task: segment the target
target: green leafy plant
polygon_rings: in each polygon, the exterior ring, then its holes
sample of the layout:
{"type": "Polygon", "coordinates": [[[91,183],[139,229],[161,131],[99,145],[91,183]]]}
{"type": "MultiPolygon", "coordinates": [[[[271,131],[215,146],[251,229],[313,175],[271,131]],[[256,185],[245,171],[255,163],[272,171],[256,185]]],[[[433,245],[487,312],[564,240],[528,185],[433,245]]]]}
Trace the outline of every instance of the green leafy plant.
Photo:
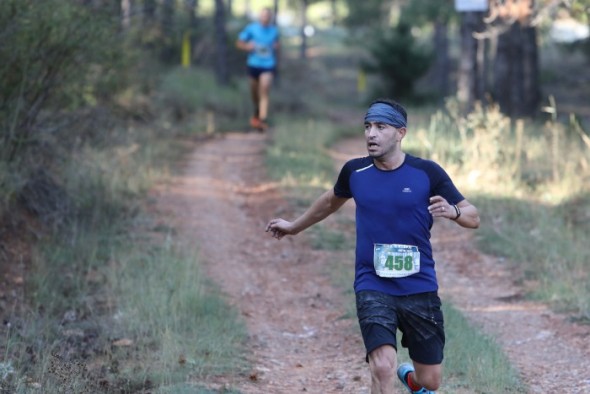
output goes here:
{"type": "Polygon", "coordinates": [[[363,67],[369,73],[377,74],[381,79],[382,85],[375,89],[375,96],[395,97],[399,99],[411,98],[414,92],[414,85],[428,70],[433,60],[433,53],[419,44],[411,34],[411,25],[401,20],[394,28],[380,30],[374,33],[370,38],[372,42],[369,44],[370,60],[366,61],[363,67]]]}
{"type": "Polygon", "coordinates": [[[60,129],[58,119],[63,120],[63,110],[76,108],[94,103],[115,90],[121,83],[123,73],[115,71],[126,57],[121,49],[121,39],[117,40],[116,27],[111,17],[101,8],[94,8],[70,1],[51,0],[40,2],[29,0],[8,0],[0,2],[0,56],[3,60],[0,65],[0,83],[3,87],[0,93],[0,159],[14,161],[29,147],[39,142],[43,135],[57,133],[60,129]]]}

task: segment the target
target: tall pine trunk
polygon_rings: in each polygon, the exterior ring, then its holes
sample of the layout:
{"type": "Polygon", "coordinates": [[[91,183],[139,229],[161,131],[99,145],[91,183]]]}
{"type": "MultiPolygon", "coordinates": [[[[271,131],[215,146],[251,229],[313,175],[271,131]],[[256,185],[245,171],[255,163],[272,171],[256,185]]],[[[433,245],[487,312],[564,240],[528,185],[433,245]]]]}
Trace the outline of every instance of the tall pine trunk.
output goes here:
{"type": "Polygon", "coordinates": [[[483,64],[481,57],[477,57],[480,51],[478,46],[483,45],[483,40],[479,40],[474,37],[474,33],[480,32],[484,30],[483,13],[477,12],[464,12],[462,15],[460,31],[461,41],[461,56],[459,66],[459,72],[457,84],[457,96],[465,111],[468,112],[474,108],[475,101],[483,99],[481,85],[484,80],[481,80],[483,64]]]}
{"type": "Polygon", "coordinates": [[[504,24],[507,28],[497,38],[497,51],[493,65],[494,98],[501,108],[502,112],[512,117],[525,117],[534,116],[540,101],[539,84],[538,48],[536,28],[531,24],[534,16],[534,0],[511,1],[498,5],[501,17],[497,20],[500,25],[504,24]]]}
{"type": "Polygon", "coordinates": [[[434,25],[435,58],[434,71],[434,80],[436,88],[441,97],[446,97],[449,93],[449,79],[450,67],[449,48],[448,31],[447,24],[437,20],[434,25]]]}
{"type": "Polygon", "coordinates": [[[523,82],[524,86],[524,113],[530,116],[534,116],[541,101],[541,97],[539,77],[539,58],[536,27],[529,26],[524,29],[523,42],[523,55],[524,78],[523,82]]]}
{"type": "Polygon", "coordinates": [[[305,33],[305,29],[307,25],[307,16],[308,4],[309,0],[301,0],[301,27],[300,36],[301,40],[300,49],[300,59],[305,59],[307,56],[307,37],[305,33]]]}
{"type": "Polygon", "coordinates": [[[225,25],[226,21],[225,10],[225,5],[223,0],[215,0],[214,26],[215,32],[215,41],[216,63],[215,71],[217,83],[220,85],[227,85],[229,81],[228,54],[227,35],[225,25]]]}
{"type": "Polygon", "coordinates": [[[155,21],[156,7],[156,0],[144,0],[143,3],[143,11],[142,20],[144,27],[144,28],[153,26],[155,21]]]}
{"type": "Polygon", "coordinates": [[[279,0],[274,0],[273,3],[273,15],[274,19],[273,23],[276,25],[278,25],[278,20],[277,20],[279,13],[279,0]]]}
{"type": "Polygon", "coordinates": [[[130,28],[131,24],[131,18],[132,14],[133,4],[132,0],[121,0],[120,2],[121,18],[121,25],[124,31],[130,28]]]}
{"type": "Polygon", "coordinates": [[[540,98],[538,80],[538,47],[536,41],[536,29],[531,26],[523,26],[518,22],[514,22],[509,29],[498,37],[498,45],[494,65],[494,97],[500,106],[502,112],[512,117],[534,116],[540,98]]]}
{"type": "Polygon", "coordinates": [[[196,33],[198,25],[197,16],[197,10],[198,4],[197,0],[186,0],[185,4],[186,6],[186,10],[189,16],[189,24],[188,28],[190,33],[190,44],[191,48],[194,48],[196,44],[196,33]]]}
{"type": "Polygon", "coordinates": [[[174,37],[174,24],[175,2],[174,0],[163,0],[161,8],[160,27],[164,40],[164,44],[161,53],[162,60],[167,63],[172,63],[175,59],[174,52],[176,42],[175,41],[176,37],[174,37]]]}
{"type": "Polygon", "coordinates": [[[335,0],[331,0],[330,3],[331,23],[332,27],[335,27],[339,18],[338,12],[337,1],[335,0]]]}

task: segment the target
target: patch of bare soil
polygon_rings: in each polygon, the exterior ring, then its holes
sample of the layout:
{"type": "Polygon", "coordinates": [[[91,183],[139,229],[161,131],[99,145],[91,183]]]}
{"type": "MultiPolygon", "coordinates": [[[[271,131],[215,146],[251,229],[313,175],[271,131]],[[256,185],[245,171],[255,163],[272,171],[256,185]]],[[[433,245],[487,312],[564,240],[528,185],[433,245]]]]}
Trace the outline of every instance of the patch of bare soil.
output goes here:
{"type": "MultiPolygon", "coordinates": [[[[307,233],[277,241],[263,231],[267,220],[277,215],[292,219],[293,215],[276,184],[267,181],[263,160],[263,151],[267,143],[268,135],[232,133],[201,143],[188,160],[184,172],[158,191],[159,208],[178,229],[185,242],[198,245],[200,260],[210,278],[218,283],[247,322],[252,370],[242,376],[215,377],[210,383],[212,388],[233,387],[244,393],[369,393],[370,379],[356,319],[341,319],[347,309],[340,291],[333,287],[323,268],[324,263],[338,257],[336,252],[311,250],[307,233]]],[[[454,227],[448,222],[435,223],[433,238],[443,299],[451,300],[472,322],[499,342],[530,387],[530,393],[590,393],[590,327],[570,323],[567,316],[555,314],[542,304],[522,300],[522,289],[517,286],[518,273],[508,269],[499,259],[481,254],[473,245],[473,232],[454,227]]],[[[351,156],[364,155],[362,140],[347,140],[335,146],[332,153],[337,166],[351,156]]],[[[337,215],[353,216],[353,205],[348,203],[337,215]]]]}

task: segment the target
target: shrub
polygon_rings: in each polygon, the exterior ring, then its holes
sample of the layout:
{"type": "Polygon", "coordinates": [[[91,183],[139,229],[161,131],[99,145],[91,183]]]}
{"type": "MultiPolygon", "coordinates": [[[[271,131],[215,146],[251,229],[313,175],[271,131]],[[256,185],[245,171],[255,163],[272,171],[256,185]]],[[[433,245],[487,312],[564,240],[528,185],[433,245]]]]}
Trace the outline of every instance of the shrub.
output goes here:
{"type": "Polygon", "coordinates": [[[392,96],[398,98],[405,98],[412,97],[415,83],[420,78],[428,71],[433,60],[432,53],[417,43],[411,33],[411,26],[404,22],[401,22],[389,32],[380,30],[373,35],[373,43],[369,48],[372,59],[364,64],[364,69],[370,73],[378,74],[382,80],[382,86],[375,92],[377,96],[392,96]]]}
{"type": "Polygon", "coordinates": [[[64,111],[95,103],[103,97],[110,95],[114,88],[120,86],[121,73],[115,72],[115,66],[123,59],[121,45],[117,43],[117,28],[109,14],[101,8],[92,8],[72,1],[48,0],[40,2],[32,0],[5,0],[0,3],[0,56],[3,60],[0,64],[0,137],[0,160],[15,161],[31,146],[37,144],[44,134],[54,134],[60,130],[57,119],[64,111]]]}

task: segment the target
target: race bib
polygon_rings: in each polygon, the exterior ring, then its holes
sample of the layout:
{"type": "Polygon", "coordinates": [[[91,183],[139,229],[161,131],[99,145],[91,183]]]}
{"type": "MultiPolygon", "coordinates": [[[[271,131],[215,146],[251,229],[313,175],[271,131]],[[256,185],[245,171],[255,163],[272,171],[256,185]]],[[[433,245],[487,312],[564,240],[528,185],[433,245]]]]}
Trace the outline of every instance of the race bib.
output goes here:
{"type": "Polygon", "coordinates": [[[261,57],[267,57],[271,56],[272,52],[270,46],[266,45],[257,45],[255,50],[257,55],[261,57]]]}
{"type": "Polygon", "coordinates": [[[378,276],[388,278],[400,278],[409,276],[420,271],[420,253],[417,246],[397,244],[374,244],[374,267],[378,276]]]}

